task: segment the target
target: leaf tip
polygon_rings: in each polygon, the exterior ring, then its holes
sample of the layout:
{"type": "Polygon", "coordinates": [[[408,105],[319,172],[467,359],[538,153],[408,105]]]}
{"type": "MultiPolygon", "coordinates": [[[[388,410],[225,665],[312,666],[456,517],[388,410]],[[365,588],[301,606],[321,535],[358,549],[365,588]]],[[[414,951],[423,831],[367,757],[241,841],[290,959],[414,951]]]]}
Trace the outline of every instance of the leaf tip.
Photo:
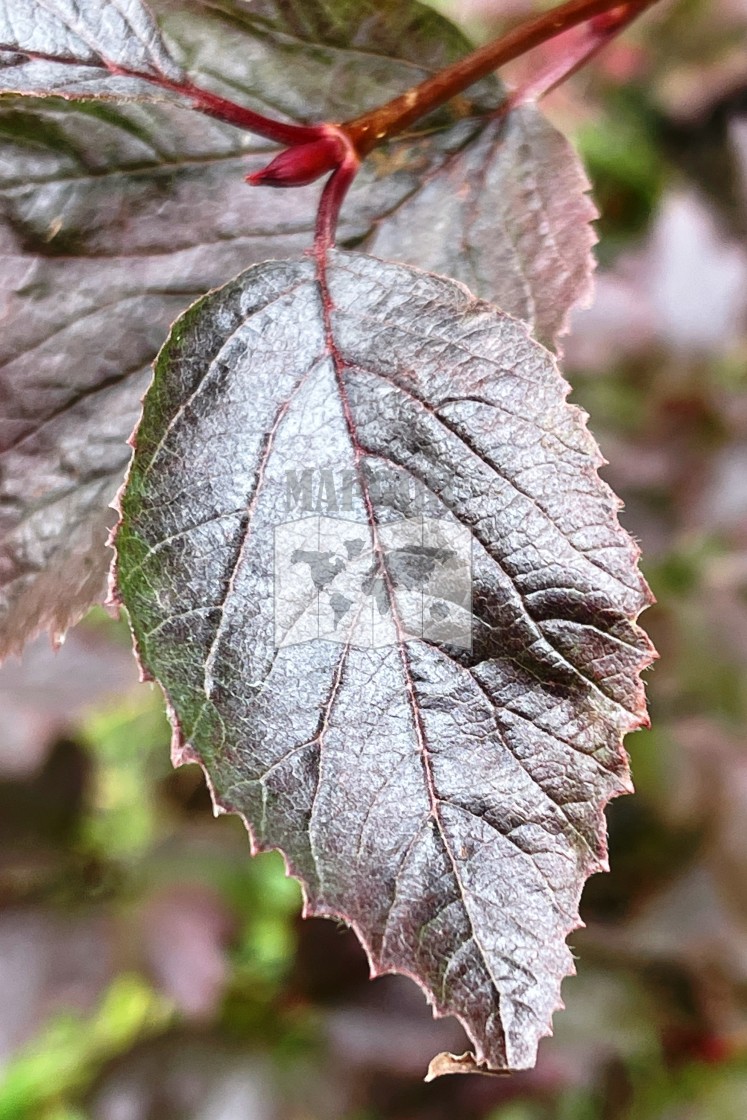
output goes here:
{"type": "Polygon", "coordinates": [[[456,1055],[446,1052],[439,1053],[431,1061],[424,1079],[426,1083],[434,1080],[442,1076],[453,1074],[477,1074],[496,1077],[510,1075],[510,1070],[503,1070],[491,1069],[486,1061],[478,1059],[472,1052],[467,1051],[460,1055],[456,1055]]]}
{"type": "Polygon", "coordinates": [[[62,628],[52,627],[49,632],[51,646],[55,653],[59,651],[64,644],[67,634],[67,628],[62,628]]]}

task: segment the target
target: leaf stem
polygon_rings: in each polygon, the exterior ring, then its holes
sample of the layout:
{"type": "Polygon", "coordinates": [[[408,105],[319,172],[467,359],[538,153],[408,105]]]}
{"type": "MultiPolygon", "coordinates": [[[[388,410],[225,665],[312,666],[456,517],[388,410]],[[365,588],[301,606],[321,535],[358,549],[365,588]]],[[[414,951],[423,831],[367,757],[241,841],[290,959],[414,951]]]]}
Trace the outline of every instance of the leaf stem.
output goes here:
{"type": "MultiPolygon", "coordinates": [[[[380,143],[403,131],[423,116],[437,108],[502,65],[541,44],[596,16],[627,6],[619,0],[567,0],[563,4],[521,24],[504,35],[377,109],[345,123],[340,126],[349,138],[359,156],[363,158],[380,143]]],[[[636,0],[636,14],[652,4],[655,0],[636,0]]]]}
{"type": "MultiPolygon", "coordinates": [[[[236,126],[257,135],[290,147],[314,142],[325,138],[328,128],[325,124],[304,126],[292,124],[272,119],[214,94],[190,83],[179,84],[173,83],[173,89],[190,99],[193,108],[217,119],[236,126]]],[[[161,81],[161,85],[172,85],[172,83],[161,81]]]]}
{"type": "Polygon", "coordinates": [[[323,260],[328,249],[334,248],[338,217],[345,197],[356,175],[360,165],[360,158],[349,144],[345,157],[326,183],[321,197],[317,214],[314,248],[314,252],[318,260],[323,260]]]}

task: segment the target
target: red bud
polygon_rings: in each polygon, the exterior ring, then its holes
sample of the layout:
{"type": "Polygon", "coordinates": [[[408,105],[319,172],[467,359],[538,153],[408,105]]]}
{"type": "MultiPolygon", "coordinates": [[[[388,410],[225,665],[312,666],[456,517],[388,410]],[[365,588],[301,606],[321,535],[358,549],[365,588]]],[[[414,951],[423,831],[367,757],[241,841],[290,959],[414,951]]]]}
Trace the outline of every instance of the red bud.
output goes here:
{"type": "Polygon", "coordinates": [[[253,185],[264,185],[278,187],[302,186],[312,182],[324,174],[333,170],[340,165],[344,157],[342,142],[336,135],[327,135],[317,140],[288,148],[275,157],[264,169],[247,176],[247,181],[253,185]]]}

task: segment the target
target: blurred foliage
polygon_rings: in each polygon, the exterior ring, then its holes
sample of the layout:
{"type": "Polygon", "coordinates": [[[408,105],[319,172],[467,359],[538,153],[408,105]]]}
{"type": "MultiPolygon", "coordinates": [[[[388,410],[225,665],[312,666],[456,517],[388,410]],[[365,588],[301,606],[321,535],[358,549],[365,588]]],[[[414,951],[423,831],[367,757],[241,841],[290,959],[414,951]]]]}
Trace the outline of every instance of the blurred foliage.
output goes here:
{"type": "Polygon", "coordinates": [[[168,764],[164,747],[170,737],[161,696],[152,689],[144,704],[142,695],[133,696],[126,704],[94,710],[81,726],[81,740],[93,763],[92,779],[89,783],[87,811],[81,823],[80,846],[111,862],[131,861],[144,854],[157,841],[160,819],[155,797],[155,778],[162,777],[168,764]],[[148,744],[151,749],[143,750],[143,744],[148,744]]]}
{"type": "Polygon", "coordinates": [[[167,1003],[139,978],[123,974],[118,976],[104,995],[100,1006],[92,1016],[85,1018],[62,1012],[47,1023],[34,1041],[11,1061],[5,1071],[0,1097],[0,1120],[21,1120],[25,1117],[48,1117],[52,1120],[70,1120],[83,1114],[70,1109],[62,1102],[71,1095],[77,1095],[88,1086],[104,1063],[128,1049],[140,1038],[163,1030],[169,1023],[171,1011],[167,1003]]]}
{"type": "MultiPolygon", "coordinates": [[[[465,1043],[455,1023],[433,1021],[421,996],[409,982],[388,976],[371,985],[365,959],[353,936],[329,922],[299,920],[300,893],[275,852],[250,860],[243,825],[233,817],[214,820],[202,775],[195,766],[169,769],[169,733],[158,692],[136,681],[126,626],[94,611],[54,660],[40,645],[0,675],[7,710],[0,747],[0,1120],[741,1120],[747,1113],[747,622],[747,231],[747,5],[739,0],[684,0],[655,11],[548,99],[549,113],[578,138],[601,210],[598,299],[568,340],[566,370],[610,463],[605,475],[627,504],[623,522],[642,544],[645,569],[659,601],[644,620],[662,656],[648,676],[653,728],[628,740],[638,792],[609,808],[611,872],[591,879],[583,902],[586,927],[573,937],[580,975],[564,985],[566,1005],[534,1071],[503,1078],[450,1078],[425,1086],[420,1078],[432,1053],[465,1043]]],[[[479,34],[489,34],[506,14],[530,10],[529,1],[439,0],[439,5],[479,34]]]]}

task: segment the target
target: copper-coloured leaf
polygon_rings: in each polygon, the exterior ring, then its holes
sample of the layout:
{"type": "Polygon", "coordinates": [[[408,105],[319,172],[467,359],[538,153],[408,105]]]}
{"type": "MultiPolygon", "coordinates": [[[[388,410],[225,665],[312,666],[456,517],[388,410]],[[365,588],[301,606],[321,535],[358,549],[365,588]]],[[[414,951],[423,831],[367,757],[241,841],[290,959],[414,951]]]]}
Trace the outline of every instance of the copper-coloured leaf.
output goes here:
{"type": "Polygon", "coordinates": [[[638,549],[617,523],[618,501],[596,474],[601,458],[550,354],[530,338],[525,325],[477,299],[453,281],[357,254],[334,253],[321,280],[310,258],[258,265],[193,306],[177,323],[159,359],[137,433],[117,538],[116,593],[128,607],[143,668],[161,682],[172,709],[175,761],[202,760],[220,806],[245,816],[255,849],[280,848],[305,889],[306,913],[341,917],[358,931],[375,973],[402,972],[421,984],[437,1013],[458,1016],[474,1043],[476,1064],[492,1069],[530,1067],[560,999],[560,982],[573,968],[565,936],[578,925],[578,900],[585,877],[606,865],[603,805],[630,786],[620,737],[646,720],[640,670],[650,659],[650,646],[634,620],[650,597],[636,566],[638,549]]]}
{"type": "Polygon", "coordinates": [[[571,308],[589,303],[592,283],[595,207],[587,193],[589,184],[578,156],[565,138],[529,103],[491,122],[474,142],[454,154],[438,175],[426,178],[420,189],[379,226],[367,245],[368,251],[454,277],[468,284],[475,292],[529,323],[537,338],[554,348],[566,328],[571,308]]]}

